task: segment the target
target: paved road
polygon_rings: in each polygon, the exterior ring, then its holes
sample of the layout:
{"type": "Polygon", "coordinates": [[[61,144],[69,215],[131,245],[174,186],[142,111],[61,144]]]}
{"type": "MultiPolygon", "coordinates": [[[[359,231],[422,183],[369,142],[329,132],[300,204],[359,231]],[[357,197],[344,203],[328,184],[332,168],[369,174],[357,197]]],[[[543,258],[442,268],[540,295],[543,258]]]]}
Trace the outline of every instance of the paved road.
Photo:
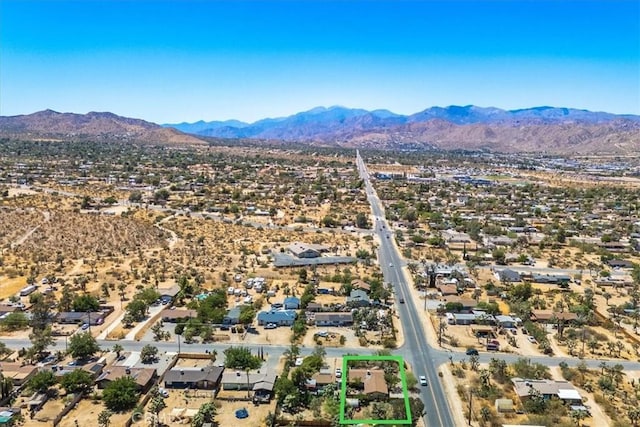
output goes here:
{"type": "MultiPolygon", "coordinates": [[[[427,425],[432,426],[450,427],[454,424],[443,387],[437,373],[437,368],[442,362],[442,356],[429,346],[419,313],[411,309],[412,304],[397,304],[397,311],[404,331],[405,343],[399,351],[411,364],[416,375],[426,375],[429,386],[423,389],[421,397],[425,405],[427,425]]],[[[360,176],[364,181],[367,194],[375,220],[374,226],[380,238],[379,261],[385,280],[393,286],[397,299],[410,300],[410,292],[408,283],[401,268],[404,262],[393,242],[393,236],[386,221],[382,204],[371,184],[365,163],[357,152],[357,165],[360,176]]]]}

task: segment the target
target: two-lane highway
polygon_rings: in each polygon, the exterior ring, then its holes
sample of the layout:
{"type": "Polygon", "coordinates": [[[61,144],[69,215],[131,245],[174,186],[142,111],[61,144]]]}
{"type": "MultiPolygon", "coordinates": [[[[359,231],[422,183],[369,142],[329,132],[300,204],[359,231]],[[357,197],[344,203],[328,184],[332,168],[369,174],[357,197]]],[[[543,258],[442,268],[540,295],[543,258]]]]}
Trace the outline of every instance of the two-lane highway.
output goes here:
{"type": "Polygon", "coordinates": [[[366,167],[358,151],[357,156],[357,165],[360,176],[364,181],[367,194],[375,220],[374,227],[381,241],[378,256],[379,261],[385,280],[393,286],[396,295],[398,315],[404,332],[405,342],[399,352],[411,363],[415,376],[426,375],[429,385],[423,388],[421,396],[424,403],[426,412],[425,421],[429,427],[434,426],[450,427],[454,425],[447,399],[438,375],[437,368],[441,362],[441,352],[434,351],[428,344],[423,326],[420,317],[420,313],[414,310],[411,302],[409,285],[402,268],[404,261],[400,255],[394,243],[394,237],[386,221],[382,204],[371,185],[366,167]],[[408,301],[400,304],[399,301],[408,301]]]}

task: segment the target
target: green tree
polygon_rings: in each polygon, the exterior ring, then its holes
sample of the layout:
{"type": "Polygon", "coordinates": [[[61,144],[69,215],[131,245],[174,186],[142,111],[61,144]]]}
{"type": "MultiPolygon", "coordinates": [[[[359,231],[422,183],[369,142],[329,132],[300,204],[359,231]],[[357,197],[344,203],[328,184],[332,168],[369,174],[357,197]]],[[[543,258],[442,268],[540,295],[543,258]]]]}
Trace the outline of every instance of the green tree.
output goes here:
{"type": "Polygon", "coordinates": [[[371,228],[371,223],[370,223],[368,215],[364,213],[358,213],[356,217],[356,226],[359,228],[363,229],[367,229],[371,228]]]}
{"type": "Polygon", "coordinates": [[[95,338],[88,332],[83,333],[77,333],[71,336],[68,346],[70,354],[75,358],[85,360],[91,357],[96,353],[100,351],[100,348],[95,338]]]}
{"type": "Polygon", "coordinates": [[[256,315],[256,311],[252,306],[248,305],[243,305],[241,309],[239,317],[239,322],[244,325],[248,325],[252,324],[254,320],[256,315]]]}
{"type": "Polygon", "coordinates": [[[62,286],[61,296],[57,304],[58,311],[63,312],[67,312],[71,311],[72,304],[74,295],[69,285],[66,284],[62,286]]]}
{"type": "Polygon", "coordinates": [[[4,329],[8,331],[13,331],[22,330],[28,328],[29,324],[29,320],[25,313],[18,311],[14,311],[16,312],[8,313],[0,322],[0,326],[4,329]]]}
{"type": "Polygon", "coordinates": [[[62,376],[60,380],[60,386],[66,390],[67,394],[82,392],[89,390],[93,384],[93,379],[90,373],[82,369],[74,369],[74,370],[62,376]]]}
{"type": "Polygon", "coordinates": [[[216,408],[212,402],[208,402],[201,405],[198,411],[194,416],[192,423],[192,427],[201,427],[206,424],[209,423],[217,425],[214,418],[217,414],[216,408]]]}
{"type": "Polygon", "coordinates": [[[49,389],[51,387],[56,383],[56,379],[54,373],[50,370],[42,370],[37,373],[29,380],[28,384],[28,388],[34,391],[42,393],[46,393],[49,389]]]}
{"type": "Polygon", "coordinates": [[[136,190],[135,189],[129,196],[129,202],[134,203],[140,203],[142,200],[142,194],[140,191],[136,190]]]}
{"type": "Polygon", "coordinates": [[[73,311],[80,312],[95,312],[99,310],[100,304],[98,298],[89,294],[80,294],[73,299],[72,306],[73,311]]]}
{"type": "Polygon", "coordinates": [[[225,368],[234,369],[246,371],[247,381],[247,387],[249,390],[249,371],[252,370],[259,369],[262,364],[262,360],[257,356],[252,355],[250,349],[246,347],[230,347],[224,350],[225,360],[225,368]]]}
{"type": "Polygon", "coordinates": [[[148,305],[143,300],[139,299],[134,299],[126,306],[126,313],[130,314],[134,321],[139,322],[145,319],[147,313],[148,305]]]}
{"type": "Polygon", "coordinates": [[[134,299],[144,301],[148,307],[160,298],[160,293],[156,289],[152,288],[145,288],[134,295],[134,299]]]}
{"type": "Polygon", "coordinates": [[[132,409],[138,403],[139,395],[137,385],[134,379],[129,376],[124,376],[109,383],[103,391],[103,400],[107,408],[115,412],[126,411],[132,409]]]}
{"type": "Polygon", "coordinates": [[[32,354],[37,356],[39,358],[44,352],[48,347],[55,344],[52,334],[51,328],[48,326],[42,329],[34,329],[33,331],[29,336],[32,346],[30,350],[32,354]]]}
{"type": "Polygon", "coordinates": [[[412,372],[406,372],[405,376],[407,388],[411,390],[415,390],[417,387],[418,382],[415,376],[412,372]]]}
{"type": "Polygon", "coordinates": [[[31,313],[31,324],[33,332],[37,330],[44,330],[48,328],[54,316],[51,310],[51,304],[54,303],[52,294],[48,294],[51,296],[46,296],[40,293],[34,293],[30,295],[30,301],[32,302],[31,313]]]}
{"type": "Polygon", "coordinates": [[[140,355],[142,363],[146,364],[155,362],[158,358],[158,348],[152,345],[148,344],[141,349],[141,353],[140,355]]]}
{"type": "Polygon", "coordinates": [[[158,413],[167,407],[163,397],[159,394],[156,387],[153,393],[153,397],[150,402],[148,408],[149,412],[153,414],[152,422],[154,427],[158,424],[158,413]]]}

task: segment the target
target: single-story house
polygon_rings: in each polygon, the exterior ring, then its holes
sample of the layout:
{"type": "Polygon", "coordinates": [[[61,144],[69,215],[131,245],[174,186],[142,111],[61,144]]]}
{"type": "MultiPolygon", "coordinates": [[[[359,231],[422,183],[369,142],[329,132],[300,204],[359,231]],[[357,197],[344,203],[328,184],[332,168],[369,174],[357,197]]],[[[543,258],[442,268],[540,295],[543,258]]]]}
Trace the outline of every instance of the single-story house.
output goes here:
{"type": "Polygon", "coordinates": [[[362,280],[360,279],[355,279],[351,282],[352,288],[353,289],[360,289],[366,292],[370,292],[370,285],[362,280]]]}
{"type": "Polygon", "coordinates": [[[447,313],[448,323],[454,325],[470,325],[476,323],[476,315],[472,313],[447,313]]]}
{"type": "Polygon", "coordinates": [[[10,378],[12,381],[14,386],[18,387],[21,386],[30,380],[38,371],[38,367],[30,365],[22,365],[21,363],[9,362],[0,362],[0,373],[6,378],[10,378]]]}
{"type": "Polygon", "coordinates": [[[321,372],[316,373],[307,381],[306,385],[309,390],[318,392],[322,390],[326,385],[332,384],[336,382],[336,378],[333,372],[330,371],[326,372],[321,371],[321,372]]]}
{"type": "Polygon", "coordinates": [[[165,373],[164,380],[165,388],[196,389],[212,390],[219,389],[224,369],[223,367],[211,366],[200,368],[193,368],[175,367],[165,373]]]}
{"type": "Polygon", "coordinates": [[[351,291],[350,295],[346,297],[346,304],[350,306],[359,307],[365,307],[370,306],[371,302],[367,293],[363,290],[355,289],[351,291]]]}
{"type": "Polygon", "coordinates": [[[444,298],[444,304],[449,303],[458,303],[462,304],[462,310],[469,311],[473,309],[477,306],[478,302],[472,298],[462,297],[455,295],[451,295],[453,296],[448,296],[444,298]]]}
{"type": "Polygon", "coordinates": [[[1,316],[5,314],[12,313],[17,311],[21,311],[23,310],[19,307],[15,306],[6,304],[0,304],[0,316],[1,316]]]}
{"type": "Polygon", "coordinates": [[[227,311],[227,313],[223,318],[223,324],[228,325],[235,325],[239,323],[240,323],[239,316],[240,318],[240,313],[241,311],[239,307],[235,307],[227,311]]]}
{"type": "Polygon", "coordinates": [[[633,262],[629,261],[630,260],[615,259],[611,259],[606,262],[610,267],[615,268],[633,268],[633,262]]]}
{"type": "Polygon", "coordinates": [[[352,386],[354,382],[361,382],[364,394],[378,394],[388,396],[389,391],[388,386],[384,377],[384,371],[381,369],[348,369],[348,381],[352,386]]]}
{"type": "Polygon", "coordinates": [[[57,378],[61,378],[65,375],[78,369],[82,369],[83,371],[88,372],[93,378],[97,378],[104,372],[105,364],[101,362],[94,362],[81,365],[76,365],[72,366],[64,365],[51,365],[51,368],[54,374],[57,378]]]}
{"type": "Polygon", "coordinates": [[[315,316],[315,326],[345,326],[353,324],[353,314],[350,312],[324,312],[322,313],[317,313],[315,316]]]}
{"type": "Polygon", "coordinates": [[[497,273],[500,281],[503,282],[509,283],[518,282],[522,281],[521,277],[519,273],[513,270],[509,269],[503,269],[497,273]]]}
{"type": "Polygon", "coordinates": [[[157,376],[156,370],[153,368],[131,368],[123,366],[116,366],[112,365],[104,369],[101,375],[96,379],[96,383],[99,389],[104,389],[110,383],[115,380],[125,376],[131,377],[136,383],[138,390],[143,393],[149,390],[157,376]]]}
{"type": "Polygon", "coordinates": [[[168,304],[172,302],[180,290],[180,286],[176,284],[176,285],[173,286],[169,288],[163,289],[157,289],[160,294],[160,299],[164,304],[168,304]]]}
{"type": "Polygon", "coordinates": [[[329,248],[323,245],[308,244],[296,242],[289,245],[287,249],[293,255],[298,258],[315,258],[320,257],[323,252],[328,252],[329,248]]]}
{"type": "Polygon", "coordinates": [[[322,310],[322,304],[314,302],[310,302],[307,306],[306,309],[307,312],[318,312],[322,310]]]}
{"type": "Polygon", "coordinates": [[[242,371],[235,371],[225,370],[222,375],[221,385],[224,390],[247,390],[247,386],[251,391],[257,383],[275,383],[277,376],[273,373],[249,372],[248,377],[246,372],[242,371]]]}
{"type": "Polygon", "coordinates": [[[254,403],[269,403],[273,395],[275,380],[275,376],[273,380],[269,379],[263,379],[257,382],[253,385],[252,390],[254,392],[253,399],[254,403]]]}
{"type": "Polygon", "coordinates": [[[296,318],[296,312],[292,310],[273,310],[269,311],[262,311],[257,314],[258,325],[265,325],[269,323],[273,323],[279,326],[292,326],[296,318]]]}
{"type": "Polygon", "coordinates": [[[497,325],[502,327],[505,328],[513,328],[517,326],[517,321],[514,317],[505,315],[496,315],[495,318],[497,325]]]}
{"type": "Polygon", "coordinates": [[[172,323],[178,323],[179,320],[193,318],[197,317],[197,311],[190,309],[163,309],[160,315],[162,321],[172,323]]]}
{"type": "Polygon", "coordinates": [[[87,323],[93,325],[97,325],[103,323],[106,316],[104,312],[59,312],[56,317],[57,323],[66,324],[80,324],[87,323]]]}
{"type": "Polygon", "coordinates": [[[582,398],[579,393],[571,383],[567,381],[540,380],[516,378],[512,378],[515,392],[521,400],[525,400],[529,398],[532,390],[536,390],[543,398],[548,399],[555,397],[567,404],[572,405],[582,405],[582,398]]]}
{"type": "Polygon", "coordinates": [[[558,275],[540,274],[532,274],[532,281],[536,283],[551,284],[555,284],[559,285],[563,284],[567,284],[571,281],[571,277],[567,275],[562,274],[558,275]]]}
{"type": "Polygon", "coordinates": [[[290,297],[286,297],[283,302],[283,305],[284,309],[289,310],[295,310],[300,308],[300,304],[301,304],[300,298],[299,298],[291,296],[290,297]]]}
{"type": "Polygon", "coordinates": [[[456,295],[458,294],[458,290],[457,285],[453,284],[440,284],[436,286],[436,287],[443,296],[447,296],[456,295]]]}

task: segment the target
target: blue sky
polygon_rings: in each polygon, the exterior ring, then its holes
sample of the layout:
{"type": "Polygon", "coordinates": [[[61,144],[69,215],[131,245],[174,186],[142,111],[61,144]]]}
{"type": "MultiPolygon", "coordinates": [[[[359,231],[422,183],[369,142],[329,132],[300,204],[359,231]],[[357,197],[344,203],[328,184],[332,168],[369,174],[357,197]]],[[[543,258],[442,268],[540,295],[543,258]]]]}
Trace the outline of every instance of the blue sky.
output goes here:
{"type": "Polygon", "coordinates": [[[572,0],[416,1],[309,1],[194,1],[1,0],[0,5],[0,115],[26,114],[47,108],[68,112],[107,111],[160,123],[203,120],[239,119],[248,121],[291,114],[318,106],[340,105],[370,109],[385,108],[398,113],[413,113],[435,105],[480,105],[510,109],[544,105],[561,106],[619,113],[640,114],[640,3],[636,0],[577,1],[572,0]]]}

